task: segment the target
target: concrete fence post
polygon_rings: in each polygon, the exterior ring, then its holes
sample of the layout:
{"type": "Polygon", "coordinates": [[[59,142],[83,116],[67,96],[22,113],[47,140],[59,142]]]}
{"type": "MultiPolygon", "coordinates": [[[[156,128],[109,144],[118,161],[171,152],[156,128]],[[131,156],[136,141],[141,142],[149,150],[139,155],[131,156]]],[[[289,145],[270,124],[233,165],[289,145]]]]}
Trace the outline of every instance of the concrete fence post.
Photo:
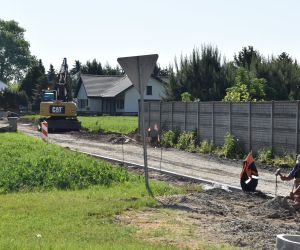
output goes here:
{"type": "Polygon", "coordinates": [[[249,147],[249,151],[253,150],[252,149],[252,132],[251,117],[251,107],[252,105],[251,100],[248,105],[249,105],[248,110],[248,133],[249,147]]]}
{"type": "Polygon", "coordinates": [[[174,104],[175,103],[171,102],[171,129],[175,128],[174,127],[173,120],[173,110],[174,106],[173,108],[174,104]]]}
{"type": "Polygon", "coordinates": [[[299,133],[299,104],[300,102],[298,101],[297,100],[296,107],[296,123],[295,138],[295,150],[297,155],[298,151],[298,147],[299,141],[298,137],[299,133]]]}
{"type": "Polygon", "coordinates": [[[185,106],[184,117],[184,129],[186,132],[187,128],[187,102],[185,102],[185,106]]]}
{"type": "Polygon", "coordinates": [[[197,107],[197,137],[199,141],[200,139],[200,124],[199,120],[200,116],[199,111],[200,113],[200,102],[198,102],[197,107]]]}
{"type": "Polygon", "coordinates": [[[274,144],[274,101],[272,101],[271,104],[271,109],[270,114],[271,112],[271,119],[270,117],[271,121],[271,126],[270,124],[271,132],[270,130],[271,134],[271,147],[273,150],[274,144]]]}
{"type": "Polygon", "coordinates": [[[229,133],[232,134],[232,102],[229,102],[229,133]]]}
{"type": "Polygon", "coordinates": [[[212,142],[214,145],[215,141],[215,130],[214,125],[215,127],[214,120],[214,108],[215,104],[216,103],[212,102],[212,128],[211,126],[212,134],[212,142]]]}

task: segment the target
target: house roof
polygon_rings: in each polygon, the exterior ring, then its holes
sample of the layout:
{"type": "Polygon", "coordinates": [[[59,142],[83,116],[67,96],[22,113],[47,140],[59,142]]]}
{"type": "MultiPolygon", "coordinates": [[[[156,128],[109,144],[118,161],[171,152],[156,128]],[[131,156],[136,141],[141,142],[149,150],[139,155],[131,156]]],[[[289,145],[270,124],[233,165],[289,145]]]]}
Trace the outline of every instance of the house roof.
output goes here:
{"type": "MultiPolygon", "coordinates": [[[[114,97],[121,93],[130,87],[133,86],[131,82],[127,76],[114,76],[92,75],[88,75],[82,74],[80,80],[79,85],[83,84],[85,88],[88,97],[114,97]]],[[[78,87],[75,95],[77,96],[80,86],[78,87]]]]}
{"type": "Polygon", "coordinates": [[[5,84],[4,84],[1,80],[0,83],[0,90],[4,89],[8,86],[5,84]]]}

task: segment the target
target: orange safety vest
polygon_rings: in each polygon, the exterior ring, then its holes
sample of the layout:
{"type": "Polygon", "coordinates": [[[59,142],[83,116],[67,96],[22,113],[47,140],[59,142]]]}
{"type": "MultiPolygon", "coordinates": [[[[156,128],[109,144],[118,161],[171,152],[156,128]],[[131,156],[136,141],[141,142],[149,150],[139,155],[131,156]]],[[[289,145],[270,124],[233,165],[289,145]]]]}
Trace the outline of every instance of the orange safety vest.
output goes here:
{"type": "Polygon", "coordinates": [[[250,166],[254,161],[254,157],[253,159],[252,153],[249,153],[245,159],[244,158],[243,164],[243,168],[241,174],[240,172],[240,177],[241,179],[243,175],[246,171],[248,178],[252,178],[252,175],[258,176],[258,174],[257,170],[254,170],[250,168],[250,166]]]}

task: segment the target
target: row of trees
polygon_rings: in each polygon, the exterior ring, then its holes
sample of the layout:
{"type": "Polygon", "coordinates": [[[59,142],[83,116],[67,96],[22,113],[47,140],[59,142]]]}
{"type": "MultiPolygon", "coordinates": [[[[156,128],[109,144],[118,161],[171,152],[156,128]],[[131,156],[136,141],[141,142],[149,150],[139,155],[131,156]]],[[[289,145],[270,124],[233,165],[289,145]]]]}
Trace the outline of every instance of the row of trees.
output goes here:
{"type": "Polygon", "coordinates": [[[202,46],[200,50],[195,48],[189,56],[181,56],[179,60],[175,59],[175,66],[171,72],[170,80],[166,87],[166,100],[181,100],[182,93],[188,93],[193,100],[210,101],[217,101],[221,100],[230,101],[246,101],[277,100],[295,100],[300,98],[300,67],[297,61],[284,52],[278,56],[264,57],[256,50],[252,46],[244,47],[241,51],[234,55],[234,61],[226,61],[226,59],[222,58],[218,48],[209,45],[207,46],[202,46]]]}
{"type": "MultiPolygon", "coordinates": [[[[300,67],[297,61],[284,52],[277,56],[265,57],[251,46],[245,47],[233,56],[233,61],[226,60],[217,48],[210,45],[203,45],[200,49],[195,48],[190,55],[180,57],[179,60],[175,59],[174,65],[167,68],[161,68],[157,64],[152,75],[169,77],[170,81],[166,85],[166,100],[186,100],[217,101],[221,100],[232,101],[295,100],[300,98],[300,67]]],[[[38,104],[41,90],[47,88],[53,88],[57,80],[57,72],[51,64],[47,73],[41,60],[37,60],[30,52],[30,43],[24,39],[25,30],[16,21],[5,21],[0,19],[0,80],[6,83],[14,83],[14,87],[7,90],[1,94],[2,102],[1,106],[6,102],[3,98],[18,100],[23,103],[27,100],[32,103],[38,104]],[[11,98],[19,92],[21,97],[11,98]]],[[[94,59],[83,64],[77,60],[70,70],[70,76],[67,87],[75,91],[80,73],[99,75],[120,75],[125,74],[119,66],[112,67],[107,63],[103,66],[100,61],[94,59]]]]}

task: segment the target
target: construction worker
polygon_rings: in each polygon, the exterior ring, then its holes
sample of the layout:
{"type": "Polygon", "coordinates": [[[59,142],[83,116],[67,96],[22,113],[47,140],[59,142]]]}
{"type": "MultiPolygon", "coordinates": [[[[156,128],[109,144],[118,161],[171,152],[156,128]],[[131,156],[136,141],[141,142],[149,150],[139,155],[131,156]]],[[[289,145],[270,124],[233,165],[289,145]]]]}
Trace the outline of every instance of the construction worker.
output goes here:
{"type": "Polygon", "coordinates": [[[290,194],[290,198],[295,201],[296,205],[300,205],[300,155],[297,156],[296,164],[287,176],[283,175],[279,173],[280,177],[282,181],[289,181],[294,179],[294,184],[292,192],[290,194]]]}
{"type": "Polygon", "coordinates": [[[253,156],[251,151],[244,160],[243,162],[243,166],[242,171],[240,174],[240,183],[243,191],[250,192],[255,192],[258,182],[258,173],[254,160],[253,156]]]}

